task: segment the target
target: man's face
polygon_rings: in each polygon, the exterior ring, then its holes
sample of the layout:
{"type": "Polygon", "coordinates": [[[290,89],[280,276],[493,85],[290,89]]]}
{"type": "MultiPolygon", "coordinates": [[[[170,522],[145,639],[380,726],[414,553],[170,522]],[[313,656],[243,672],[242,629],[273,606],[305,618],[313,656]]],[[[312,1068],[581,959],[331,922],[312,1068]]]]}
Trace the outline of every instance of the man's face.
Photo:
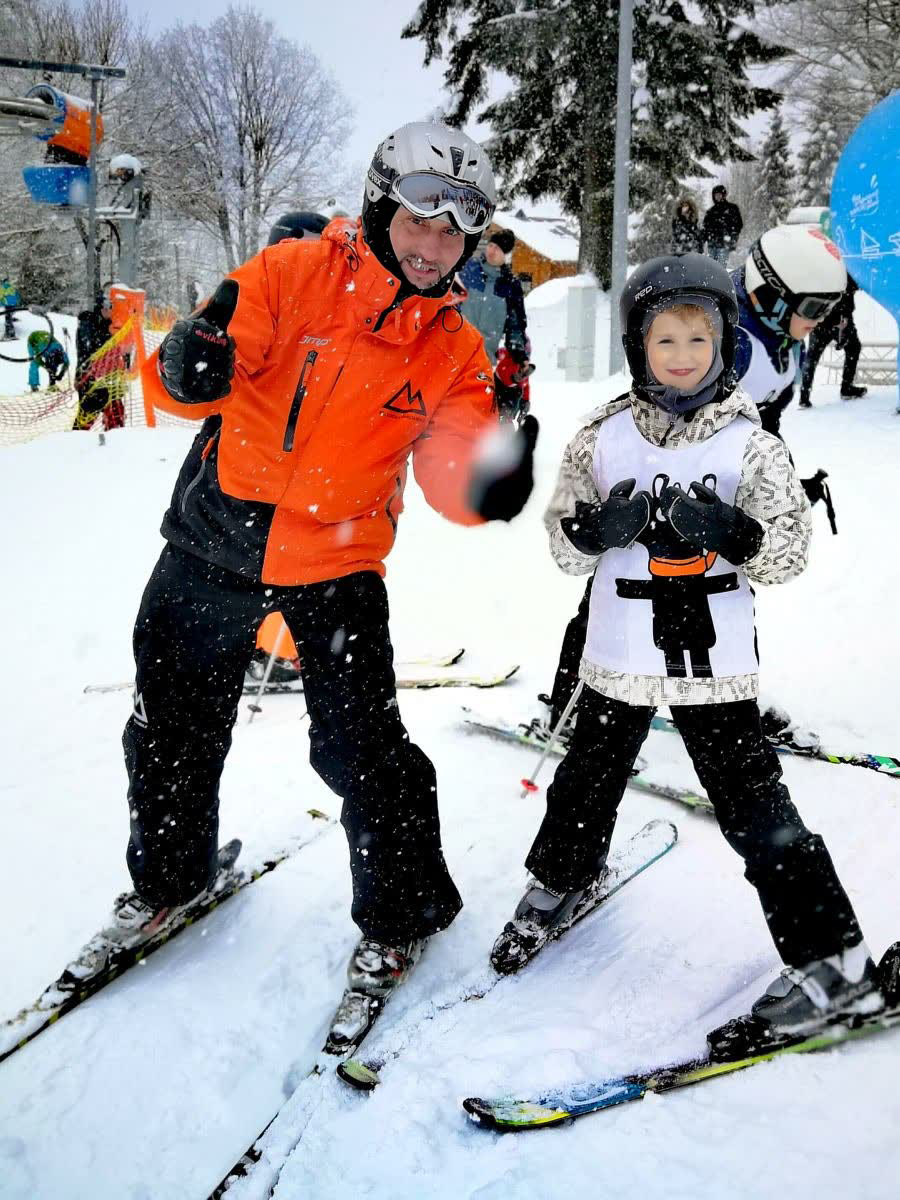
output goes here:
{"type": "Polygon", "coordinates": [[[394,215],[389,228],[390,242],[405,277],[417,290],[425,291],[433,287],[457,265],[464,251],[464,235],[453,225],[442,217],[424,218],[416,216],[401,206],[394,215]]]}
{"type": "Polygon", "coordinates": [[[726,199],[726,192],[717,190],[712,193],[713,203],[723,203],[726,199]]]}
{"type": "Polygon", "coordinates": [[[493,242],[488,242],[485,252],[485,259],[490,266],[499,267],[503,265],[505,261],[505,256],[503,251],[500,246],[493,242]]]}

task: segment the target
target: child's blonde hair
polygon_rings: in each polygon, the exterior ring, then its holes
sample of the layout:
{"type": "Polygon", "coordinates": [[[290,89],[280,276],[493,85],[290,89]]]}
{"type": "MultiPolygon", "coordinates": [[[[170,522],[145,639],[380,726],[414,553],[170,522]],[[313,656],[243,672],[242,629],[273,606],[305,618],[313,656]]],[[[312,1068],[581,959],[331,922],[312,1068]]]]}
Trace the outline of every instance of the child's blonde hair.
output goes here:
{"type": "Polygon", "coordinates": [[[655,313],[653,319],[648,327],[644,337],[645,344],[650,335],[653,323],[658,315],[671,314],[677,316],[686,323],[691,319],[700,316],[710,336],[715,340],[717,334],[710,316],[704,309],[697,305],[686,303],[669,305],[655,313]]]}

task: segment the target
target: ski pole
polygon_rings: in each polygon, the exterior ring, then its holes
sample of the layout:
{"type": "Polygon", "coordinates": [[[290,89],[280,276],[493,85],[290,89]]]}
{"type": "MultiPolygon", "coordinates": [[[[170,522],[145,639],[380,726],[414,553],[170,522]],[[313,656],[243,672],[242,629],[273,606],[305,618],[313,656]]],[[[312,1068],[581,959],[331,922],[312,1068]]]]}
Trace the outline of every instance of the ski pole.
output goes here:
{"type": "Polygon", "coordinates": [[[284,636],[287,630],[286,622],[282,619],[282,623],[270,654],[256,697],[256,703],[249,704],[250,714],[248,724],[252,723],[255,715],[261,711],[260,702],[268,684],[269,679],[284,636]]]}
{"type": "Polygon", "coordinates": [[[570,699],[552,732],[547,744],[542,751],[539,757],[531,776],[521,780],[523,787],[521,798],[525,798],[529,793],[535,793],[538,789],[535,781],[542,768],[544,763],[552,751],[559,737],[561,731],[575,707],[584,687],[584,681],[580,679],[570,699]]]}

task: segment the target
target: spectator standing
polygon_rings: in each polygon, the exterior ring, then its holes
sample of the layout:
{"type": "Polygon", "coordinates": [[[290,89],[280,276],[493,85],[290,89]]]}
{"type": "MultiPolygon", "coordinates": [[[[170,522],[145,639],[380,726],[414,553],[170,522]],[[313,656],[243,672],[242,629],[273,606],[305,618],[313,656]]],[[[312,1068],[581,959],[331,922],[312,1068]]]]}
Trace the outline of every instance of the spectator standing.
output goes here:
{"type": "Polygon", "coordinates": [[[15,340],[16,332],[14,320],[14,313],[24,307],[20,294],[16,288],[10,281],[8,277],[3,277],[0,281],[0,306],[4,311],[4,332],[2,340],[15,340]]]}
{"type": "Polygon", "coordinates": [[[847,287],[838,304],[810,334],[807,354],[803,367],[799,406],[803,408],[812,408],[810,394],[817,365],[827,345],[834,340],[836,348],[844,350],[844,361],[840,393],[843,399],[856,399],[866,394],[867,389],[853,383],[861,350],[861,345],[854,319],[855,296],[858,286],[848,274],[847,287]]]}
{"type": "Polygon", "coordinates": [[[738,206],[727,199],[727,189],[722,185],[717,185],[712,192],[712,205],[705,214],[703,224],[703,237],[706,243],[706,253],[716,261],[727,266],[729,253],[736,247],[739,235],[743,227],[743,220],[738,206]]]}
{"type": "Polygon", "coordinates": [[[672,223],[672,254],[692,252],[702,253],[704,244],[702,232],[699,225],[699,216],[697,207],[693,200],[685,196],[678,201],[672,223]]]}
{"type": "Polygon", "coordinates": [[[498,411],[502,420],[512,420],[526,412],[524,390],[529,372],[529,347],[527,339],[523,288],[509,266],[516,239],[511,230],[501,229],[490,237],[482,254],[468,262],[460,273],[460,280],[468,295],[459,306],[459,311],[482,334],[485,350],[495,371],[495,391],[498,411]]]}

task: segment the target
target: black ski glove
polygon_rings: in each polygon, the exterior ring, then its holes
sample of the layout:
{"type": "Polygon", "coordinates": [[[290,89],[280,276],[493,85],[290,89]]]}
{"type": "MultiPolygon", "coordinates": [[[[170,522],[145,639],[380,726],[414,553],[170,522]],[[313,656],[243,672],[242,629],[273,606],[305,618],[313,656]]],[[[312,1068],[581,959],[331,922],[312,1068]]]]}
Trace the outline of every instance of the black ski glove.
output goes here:
{"type": "Polygon", "coordinates": [[[474,511],[486,521],[499,520],[509,521],[521,512],[531,493],[533,486],[533,452],[538,437],[539,425],[535,417],[528,415],[523,420],[515,436],[518,444],[519,457],[515,466],[498,475],[495,467],[490,464],[484,464],[475,468],[470,486],[470,503],[474,511]]]}
{"type": "Polygon", "coordinates": [[[696,548],[716,552],[733,565],[740,566],[754,557],[759,551],[765,533],[760,523],[740,509],[721,500],[711,488],[695,481],[690,484],[690,494],[685,492],[677,485],[666,487],[661,498],[661,506],[668,520],[679,535],[696,548]]]}
{"type": "Polygon", "coordinates": [[[238,301],[239,285],[235,280],[227,279],[221,283],[207,305],[195,315],[176,322],[161,344],[158,362],[160,379],[169,394],[180,403],[202,404],[220,400],[229,393],[234,371],[235,341],[226,333],[238,301]]]}
{"type": "Polygon", "coordinates": [[[620,482],[612,487],[607,500],[598,504],[577,501],[575,516],[562,518],[560,525],[567,539],[583,554],[598,555],[612,548],[624,548],[632,544],[649,523],[652,504],[651,496],[644,490],[632,495],[636,480],[632,478],[620,482]]]}

